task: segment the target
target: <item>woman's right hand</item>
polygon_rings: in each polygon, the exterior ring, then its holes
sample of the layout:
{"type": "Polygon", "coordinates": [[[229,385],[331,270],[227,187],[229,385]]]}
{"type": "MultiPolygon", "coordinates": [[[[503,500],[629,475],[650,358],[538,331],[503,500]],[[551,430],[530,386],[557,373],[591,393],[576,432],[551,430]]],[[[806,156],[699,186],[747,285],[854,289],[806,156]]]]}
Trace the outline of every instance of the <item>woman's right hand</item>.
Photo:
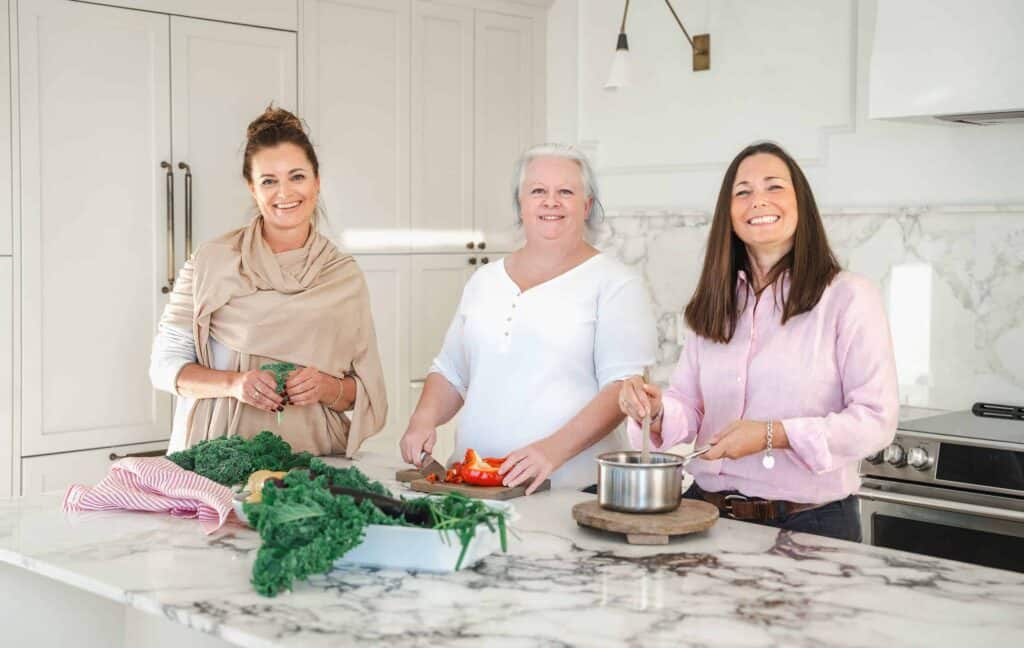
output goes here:
{"type": "Polygon", "coordinates": [[[419,467],[421,463],[421,456],[424,452],[431,453],[436,442],[437,434],[434,426],[411,419],[408,427],[400,441],[400,448],[403,460],[407,463],[419,467]]]}
{"type": "MultiPolygon", "coordinates": [[[[633,376],[622,381],[618,401],[620,411],[641,426],[644,416],[658,416],[663,410],[662,392],[660,388],[652,384],[646,384],[640,376],[633,376]]],[[[661,444],[661,420],[659,419],[651,425],[651,437],[656,446],[661,444]]]]}
{"type": "Polygon", "coordinates": [[[277,384],[272,372],[265,370],[251,370],[240,374],[239,373],[234,383],[231,395],[239,401],[256,408],[270,412],[283,411],[283,396],[276,393],[277,384]]]}

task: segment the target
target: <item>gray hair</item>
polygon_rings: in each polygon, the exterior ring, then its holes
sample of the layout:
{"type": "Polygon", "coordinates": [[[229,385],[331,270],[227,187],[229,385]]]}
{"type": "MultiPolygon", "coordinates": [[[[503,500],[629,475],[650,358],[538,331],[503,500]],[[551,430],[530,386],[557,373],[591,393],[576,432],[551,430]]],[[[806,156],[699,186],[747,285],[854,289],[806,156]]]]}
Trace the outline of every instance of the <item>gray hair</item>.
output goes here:
{"type": "Polygon", "coordinates": [[[593,203],[585,218],[587,226],[593,227],[603,221],[605,216],[604,210],[599,197],[599,192],[594,171],[585,155],[573,146],[555,143],[545,143],[528,148],[519,158],[514,167],[512,179],[512,192],[514,219],[514,224],[518,226],[522,223],[521,214],[521,207],[519,196],[525,177],[526,170],[530,162],[538,158],[547,157],[553,157],[566,159],[574,161],[579,166],[585,197],[593,198],[593,203]]]}

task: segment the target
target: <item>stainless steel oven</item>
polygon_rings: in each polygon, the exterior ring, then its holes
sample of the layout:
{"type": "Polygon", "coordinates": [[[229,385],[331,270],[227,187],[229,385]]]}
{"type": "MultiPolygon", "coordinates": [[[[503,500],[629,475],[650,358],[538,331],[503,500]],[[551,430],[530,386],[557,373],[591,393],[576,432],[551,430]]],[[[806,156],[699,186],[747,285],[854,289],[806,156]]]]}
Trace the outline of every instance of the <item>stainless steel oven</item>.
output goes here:
{"type": "Polygon", "coordinates": [[[866,460],[862,466],[861,519],[865,543],[1024,573],[1024,421],[990,419],[976,416],[969,412],[955,412],[902,424],[893,443],[882,452],[866,460]]]}

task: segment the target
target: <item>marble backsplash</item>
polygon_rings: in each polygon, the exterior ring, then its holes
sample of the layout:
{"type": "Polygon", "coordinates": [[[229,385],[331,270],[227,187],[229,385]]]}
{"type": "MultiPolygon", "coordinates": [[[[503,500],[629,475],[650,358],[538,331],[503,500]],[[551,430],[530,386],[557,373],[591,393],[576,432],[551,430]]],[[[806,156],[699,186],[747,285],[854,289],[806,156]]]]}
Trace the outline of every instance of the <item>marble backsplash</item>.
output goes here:
{"type": "MultiPolygon", "coordinates": [[[[1024,405],[1024,206],[969,207],[944,208],[827,210],[823,216],[829,240],[843,267],[873,279],[883,291],[892,328],[902,404],[943,409],[963,409],[978,401],[1024,405]]],[[[681,351],[683,321],[681,314],[699,278],[711,215],[701,212],[636,210],[610,213],[594,234],[595,244],[643,273],[651,293],[658,323],[659,359],[652,375],[659,382],[667,381],[681,351]]]]}

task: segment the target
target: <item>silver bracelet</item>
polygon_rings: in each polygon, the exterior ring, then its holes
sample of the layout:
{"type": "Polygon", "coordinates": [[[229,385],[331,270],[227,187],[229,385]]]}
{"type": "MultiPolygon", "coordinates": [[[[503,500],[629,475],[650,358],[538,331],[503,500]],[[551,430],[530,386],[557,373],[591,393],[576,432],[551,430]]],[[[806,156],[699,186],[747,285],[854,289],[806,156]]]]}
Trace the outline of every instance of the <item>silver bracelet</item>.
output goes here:
{"type": "Polygon", "coordinates": [[[762,459],[762,464],[765,469],[772,469],[776,463],[772,453],[773,433],[773,420],[768,420],[766,428],[766,449],[764,457],[762,459]]]}

